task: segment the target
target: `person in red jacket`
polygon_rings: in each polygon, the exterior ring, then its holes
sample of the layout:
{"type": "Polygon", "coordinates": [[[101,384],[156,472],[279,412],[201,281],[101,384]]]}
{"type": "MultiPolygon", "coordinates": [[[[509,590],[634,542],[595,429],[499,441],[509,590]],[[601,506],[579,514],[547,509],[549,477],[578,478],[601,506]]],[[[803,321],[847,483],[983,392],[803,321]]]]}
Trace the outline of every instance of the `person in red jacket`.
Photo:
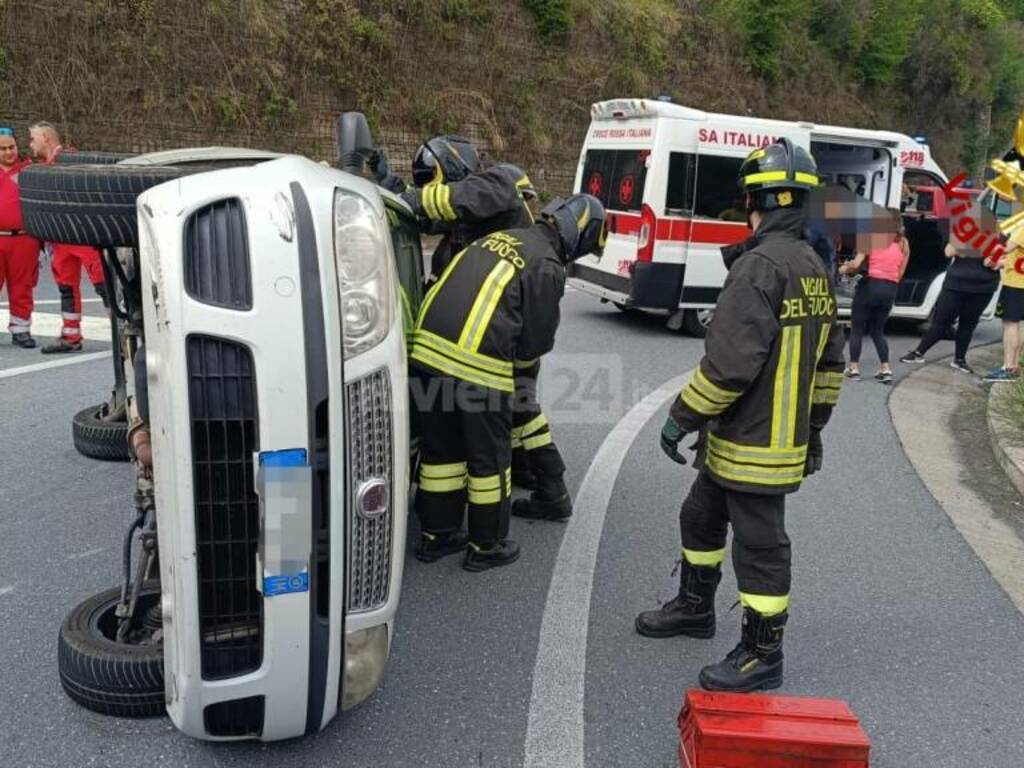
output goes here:
{"type": "MultiPolygon", "coordinates": [[[[101,298],[106,301],[101,255],[94,247],[56,243],[46,243],[52,257],[51,270],[61,295],[62,329],[60,339],[40,350],[45,354],[76,352],[82,350],[81,315],[81,272],[84,266],[88,278],[101,298]]],[[[59,154],[67,151],[55,126],[47,122],[38,122],[30,127],[30,147],[35,158],[44,164],[53,164],[59,154]]]]}
{"type": "Polygon", "coordinates": [[[37,344],[30,334],[33,305],[33,291],[38,281],[40,242],[25,234],[20,203],[18,180],[20,170],[32,161],[20,157],[14,131],[8,127],[0,127],[0,290],[6,283],[10,307],[9,329],[14,345],[25,348],[33,348],[37,344]]]}

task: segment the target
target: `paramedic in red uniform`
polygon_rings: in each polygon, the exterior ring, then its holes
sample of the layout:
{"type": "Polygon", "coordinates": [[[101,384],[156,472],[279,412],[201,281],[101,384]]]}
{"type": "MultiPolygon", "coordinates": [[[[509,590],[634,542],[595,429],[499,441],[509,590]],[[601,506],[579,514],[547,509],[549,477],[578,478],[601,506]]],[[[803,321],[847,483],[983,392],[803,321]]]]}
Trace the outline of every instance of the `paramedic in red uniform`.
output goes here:
{"type": "MultiPolygon", "coordinates": [[[[80,282],[83,268],[99,296],[106,302],[101,256],[95,248],[86,246],[56,243],[46,243],[52,258],[52,273],[61,295],[62,329],[60,339],[40,350],[45,354],[77,352],[82,349],[81,317],[82,309],[80,282]]],[[[66,151],[58,131],[51,123],[39,122],[30,127],[30,147],[35,158],[44,164],[53,164],[58,155],[66,151]]]]}
{"type": "Polygon", "coordinates": [[[33,348],[37,344],[30,334],[33,305],[33,292],[37,283],[40,243],[23,232],[23,227],[18,180],[20,170],[32,161],[20,158],[13,129],[0,126],[0,290],[6,284],[10,307],[9,328],[14,345],[25,348],[33,348]]]}

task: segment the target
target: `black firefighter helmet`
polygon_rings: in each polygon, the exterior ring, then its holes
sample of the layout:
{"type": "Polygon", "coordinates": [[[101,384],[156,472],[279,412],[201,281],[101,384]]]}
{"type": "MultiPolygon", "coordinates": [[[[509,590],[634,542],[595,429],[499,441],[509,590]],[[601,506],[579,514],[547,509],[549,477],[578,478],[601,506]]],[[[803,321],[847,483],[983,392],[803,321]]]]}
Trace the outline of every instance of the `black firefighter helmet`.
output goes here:
{"type": "Polygon", "coordinates": [[[749,197],[748,210],[768,211],[790,207],[800,207],[805,204],[808,191],[819,184],[816,162],[807,150],[796,146],[787,138],[781,138],[766,147],[756,149],[749,154],[740,167],[738,182],[740,189],[749,197]]]}
{"type": "Polygon", "coordinates": [[[604,206],[597,198],[588,194],[575,194],[566,199],[558,198],[551,201],[541,212],[541,218],[553,226],[564,246],[564,261],[568,263],[588,254],[592,254],[600,258],[603,252],[607,233],[604,206]]]}
{"type": "Polygon", "coordinates": [[[414,184],[418,187],[423,187],[434,181],[444,183],[461,181],[469,175],[480,171],[480,160],[475,146],[466,138],[455,135],[438,135],[420,145],[413,159],[412,168],[414,184]]]}

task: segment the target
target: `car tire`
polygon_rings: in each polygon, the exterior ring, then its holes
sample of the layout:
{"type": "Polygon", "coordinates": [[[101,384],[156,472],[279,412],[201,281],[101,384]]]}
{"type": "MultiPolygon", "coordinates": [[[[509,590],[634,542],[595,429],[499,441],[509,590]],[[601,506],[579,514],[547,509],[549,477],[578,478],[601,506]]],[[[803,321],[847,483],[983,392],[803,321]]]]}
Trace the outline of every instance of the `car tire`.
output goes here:
{"type": "Polygon", "coordinates": [[[252,164],[244,161],[227,160],[184,164],[179,166],[139,165],[33,165],[21,170],[19,184],[25,231],[43,241],[92,246],[98,248],[138,248],[138,230],[136,200],[141,193],[157,185],[189,175],[252,164]]]}
{"type": "Polygon", "coordinates": [[[684,332],[691,337],[702,339],[706,337],[708,327],[713,317],[714,309],[702,309],[700,310],[686,310],[684,313],[682,327],[684,332]]]}
{"type": "Polygon", "coordinates": [[[106,420],[107,403],[87,407],[75,414],[72,420],[73,443],[77,451],[87,457],[108,461],[127,461],[131,459],[128,441],[128,425],[126,421],[106,420]]]}
{"type": "MultiPolygon", "coordinates": [[[[136,718],[163,715],[165,704],[162,643],[133,645],[115,642],[113,638],[117,624],[114,612],[120,598],[120,588],[112,588],[87,599],[71,611],[61,626],[58,641],[58,661],[61,684],[68,696],[77,703],[93,711],[110,716],[136,718]]],[[[140,593],[140,610],[147,610],[160,602],[160,587],[158,582],[146,582],[140,593]]]]}
{"type": "Polygon", "coordinates": [[[55,159],[55,163],[61,165],[108,165],[118,163],[135,155],[110,152],[91,151],[87,152],[75,151],[72,152],[59,153],[55,159]]]}

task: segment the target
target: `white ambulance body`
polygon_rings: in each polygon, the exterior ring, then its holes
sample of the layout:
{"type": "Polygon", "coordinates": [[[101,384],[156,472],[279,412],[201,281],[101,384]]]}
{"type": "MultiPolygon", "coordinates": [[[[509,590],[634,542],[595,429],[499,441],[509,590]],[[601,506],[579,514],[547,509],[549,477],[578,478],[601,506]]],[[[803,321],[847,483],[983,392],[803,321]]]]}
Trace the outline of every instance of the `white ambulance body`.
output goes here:
{"type": "MultiPolygon", "coordinates": [[[[898,211],[905,178],[914,184],[942,187],[947,179],[925,147],[904,134],[710,113],[672,103],[639,99],[621,99],[596,103],[577,169],[575,191],[595,194],[609,210],[609,235],[603,258],[585,257],[569,267],[570,285],[619,306],[664,313],[693,335],[703,336],[727,273],[719,249],[750,236],[736,182],[739,166],[750,151],[785,136],[814,155],[822,182],[845,185],[872,202],[898,211]]],[[[940,288],[946,264],[938,238],[929,237],[927,246],[916,250],[897,299],[893,316],[927,320],[940,288]]],[[[841,314],[848,314],[849,303],[840,299],[841,314]]],[[[928,229],[937,231],[933,220],[928,229]]]]}

